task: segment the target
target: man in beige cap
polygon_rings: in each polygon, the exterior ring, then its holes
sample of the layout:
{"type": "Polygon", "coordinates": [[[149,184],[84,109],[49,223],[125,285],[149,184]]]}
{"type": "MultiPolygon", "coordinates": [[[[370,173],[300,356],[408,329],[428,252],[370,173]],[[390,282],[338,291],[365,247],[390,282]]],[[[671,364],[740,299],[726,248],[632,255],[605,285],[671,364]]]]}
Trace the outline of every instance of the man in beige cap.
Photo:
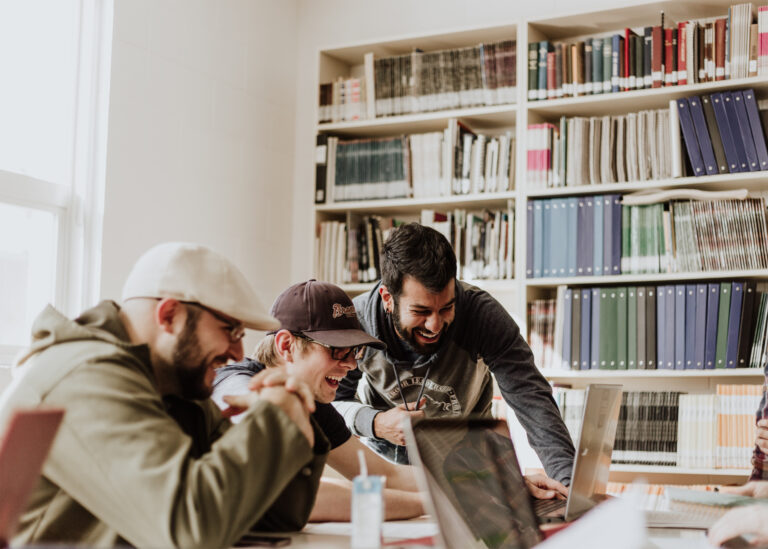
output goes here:
{"type": "Polygon", "coordinates": [[[98,546],[125,545],[161,547],[229,547],[250,528],[287,530],[300,527],[309,515],[328,450],[328,441],[308,414],[314,410],[314,400],[306,384],[284,372],[270,376],[269,383],[253,383],[254,391],[227,399],[232,406],[248,409],[237,426],[224,419],[210,398],[215,368],[243,356],[241,339],[245,328],[269,330],[280,326],[265,310],[240,272],[227,259],[202,246],[170,242],[151,249],[137,261],[124,287],[122,306],[107,300],[71,321],[50,306],[34,321],[32,346],[18,362],[20,374],[0,398],[0,427],[15,407],[37,405],[66,408],[66,414],[39,483],[22,518],[14,544],[71,543],[98,546]]]}

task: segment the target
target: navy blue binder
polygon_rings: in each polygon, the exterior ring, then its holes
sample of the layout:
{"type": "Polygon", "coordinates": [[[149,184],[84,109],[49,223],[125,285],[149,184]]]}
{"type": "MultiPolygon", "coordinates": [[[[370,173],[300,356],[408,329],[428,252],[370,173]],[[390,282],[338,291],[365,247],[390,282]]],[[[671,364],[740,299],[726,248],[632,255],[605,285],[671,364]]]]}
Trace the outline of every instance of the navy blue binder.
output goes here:
{"type": "Polygon", "coordinates": [[[592,288],[591,291],[592,308],[591,313],[591,349],[590,354],[591,364],[590,369],[598,369],[600,365],[599,363],[600,357],[599,349],[600,343],[600,309],[601,303],[600,294],[601,288],[592,288]]]}
{"type": "Polygon", "coordinates": [[[685,286],[686,297],[685,302],[685,359],[684,369],[695,369],[695,339],[696,317],[696,308],[697,290],[695,284],[689,284],[685,286]]]}
{"type": "Polygon", "coordinates": [[[533,217],[534,221],[533,234],[533,277],[538,278],[543,276],[543,244],[545,235],[544,232],[544,221],[543,200],[533,200],[533,217]]]}
{"type": "Polygon", "coordinates": [[[744,284],[744,291],[742,309],[742,316],[740,324],[739,335],[738,367],[748,367],[749,365],[752,343],[754,332],[757,301],[756,280],[747,280],[744,284]]]}
{"type": "Polygon", "coordinates": [[[726,343],[726,368],[736,368],[738,361],[738,347],[739,331],[744,290],[744,282],[734,281],[732,287],[727,338],[726,343]]]}
{"type": "Polygon", "coordinates": [[[725,102],[722,93],[712,93],[710,97],[724,150],[730,173],[738,173],[742,171],[735,143],[728,120],[725,108],[725,102]]]}
{"type": "Polygon", "coordinates": [[[742,92],[745,106],[749,120],[749,123],[756,151],[760,170],[768,170],[768,149],[766,145],[765,137],[763,132],[757,104],[754,92],[751,88],[742,92]]]}
{"type": "Polygon", "coordinates": [[[685,369],[685,346],[686,324],[686,286],[683,284],[672,286],[674,299],[675,330],[674,351],[674,369],[679,370],[685,369]]]}
{"type": "Polygon", "coordinates": [[[579,198],[578,225],[579,223],[578,234],[577,276],[593,276],[593,264],[594,204],[594,200],[592,196],[579,198]]]}
{"type": "Polygon", "coordinates": [[[581,289],[581,331],[580,354],[580,369],[585,370],[590,369],[591,321],[591,289],[581,289]]]}
{"type": "Polygon", "coordinates": [[[704,369],[715,369],[717,330],[719,307],[719,296],[720,288],[718,283],[708,283],[707,313],[706,326],[705,352],[704,369]]]}
{"type": "Polygon", "coordinates": [[[695,132],[688,102],[684,97],[677,100],[678,110],[678,115],[688,156],[695,176],[701,176],[706,174],[706,170],[699,147],[695,132]]]}
{"type": "Polygon", "coordinates": [[[541,252],[542,260],[542,264],[541,277],[547,277],[553,276],[550,269],[553,254],[552,243],[553,230],[552,215],[552,205],[554,201],[551,199],[541,200],[542,206],[542,233],[543,235],[541,252]]]}
{"type": "Polygon", "coordinates": [[[675,352],[676,338],[675,311],[676,307],[675,296],[675,285],[668,285],[666,288],[666,297],[665,301],[666,313],[667,318],[666,323],[667,332],[665,336],[665,369],[675,369],[675,352]]]}
{"type": "Polygon", "coordinates": [[[695,332],[694,349],[694,369],[704,369],[706,338],[707,302],[707,284],[696,284],[695,332]]]}
{"type": "Polygon", "coordinates": [[[571,369],[571,333],[572,311],[572,295],[573,291],[571,288],[567,288],[564,295],[563,310],[563,323],[562,346],[562,369],[571,369]]]}
{"type": "MultiPolygon", "coordinates": [[[[667,328],[667,324],[672,324],[672,331],[674,328],[674,317],[668,317],[666,310],[666,292],[667,286],[660,286],[656,287],[656,308],[657,312],[656,319],[656,347],[657,369],[666,369],[666,351],[667,347],[666,342],[669,332],[667,328]]],[[[674,331],[670,334],[674,337],[674,331]]]]}
{"type": "Polygon", "coordinates": [[[735,102],[730,92],[723,92],[722,95],[725,108],[726,116],[732,135],[739,163],[740,172],[746,172],[751,171],[748,162],[745,145],[739,125],[735,102]]]}
{"type": "Polygon", "coordinates": [[[692,120],[699,147],[704,164],[705,170],[708,175],[718,174],[719,171],[712,144],[706,122],[702,104],[699,96],[691,96],[688,100],[692,120]]]}
{"type": "Polygon", "coordinates": [[[732,91],[731,94],[737,117],[738,124],[747,160],[749,171],[759,171],[761,170],[757,155],[757,153],[748,115],[742,91],[732,91]]]}

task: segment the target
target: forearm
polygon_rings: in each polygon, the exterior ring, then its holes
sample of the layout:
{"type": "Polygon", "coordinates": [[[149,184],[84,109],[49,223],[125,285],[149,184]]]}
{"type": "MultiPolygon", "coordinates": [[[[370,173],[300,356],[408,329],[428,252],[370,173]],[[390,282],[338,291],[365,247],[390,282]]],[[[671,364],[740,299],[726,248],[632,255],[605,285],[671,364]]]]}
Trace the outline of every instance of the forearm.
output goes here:
{"type": "MultiPolygon", "coordinates": [[[[350,481],[322,478],[315,504],[309,519],[310,522],[347,522],[351,520],[351,509],[352,485],[350,481]]],[[[391,489],[384,489],[385,520],[396,520],[412,518],[420,516],[424,513],[422,501],[420,493],[391,489]]]]}

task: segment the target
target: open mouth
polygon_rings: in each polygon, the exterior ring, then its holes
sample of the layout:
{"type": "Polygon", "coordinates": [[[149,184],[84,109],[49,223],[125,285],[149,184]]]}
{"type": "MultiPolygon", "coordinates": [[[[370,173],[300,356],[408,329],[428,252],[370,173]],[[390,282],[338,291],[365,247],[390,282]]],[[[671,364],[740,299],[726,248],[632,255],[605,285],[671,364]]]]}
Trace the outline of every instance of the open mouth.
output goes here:
{"type": "Polygon", "coordinates": [[[325,376],[325,380],[331,387],[335,389],[338,388],[340,382],[343,378],[345,376],[325,376]]]}
{"type": "Polygon", "coordinates": [[[434,333],[425,330],[419,329],[415,329],[416,334],[423,342],[428,344],[430,343],[434,343],[438,341],[440,336],[440,332],[434,333]]]}

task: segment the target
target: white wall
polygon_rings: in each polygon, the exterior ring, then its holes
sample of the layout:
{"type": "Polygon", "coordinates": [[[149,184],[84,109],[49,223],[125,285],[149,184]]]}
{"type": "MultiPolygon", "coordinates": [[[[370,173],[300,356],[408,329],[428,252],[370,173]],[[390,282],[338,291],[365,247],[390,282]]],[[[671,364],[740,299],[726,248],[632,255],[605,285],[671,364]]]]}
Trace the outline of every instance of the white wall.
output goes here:
{"type": "Polygon", "coordinates": [[[210,246],[232,259],[248,277],[267,306],[284,287],[290,273],[289,237],[291,232],[296,83],[297,2],[291,0],[115,0],[101,287],[102,297],[116,299],[131,265],[142,252],[158,242],[173,240],[197,241],[210,246]]]}
{"type": "Polygon", "coordinates": [[[297,280],[308,277],[312,272],[311,216],[314,181],[313,153],[317,94],[317,51],[324,48],[381,41],[396,37],[438,33],[448,30],[500,25],[522,18],[547,18],[575,12],[587,12],[624,6],[651,3],[646,0],[584,0],[578,3],[566,0],[537,0],[533,2],[518,0],[392,0],[385,2],[370,0],[298,0],[298,67],[296,115],[295,180],[292,262],[292,277],[297,280]]]}

